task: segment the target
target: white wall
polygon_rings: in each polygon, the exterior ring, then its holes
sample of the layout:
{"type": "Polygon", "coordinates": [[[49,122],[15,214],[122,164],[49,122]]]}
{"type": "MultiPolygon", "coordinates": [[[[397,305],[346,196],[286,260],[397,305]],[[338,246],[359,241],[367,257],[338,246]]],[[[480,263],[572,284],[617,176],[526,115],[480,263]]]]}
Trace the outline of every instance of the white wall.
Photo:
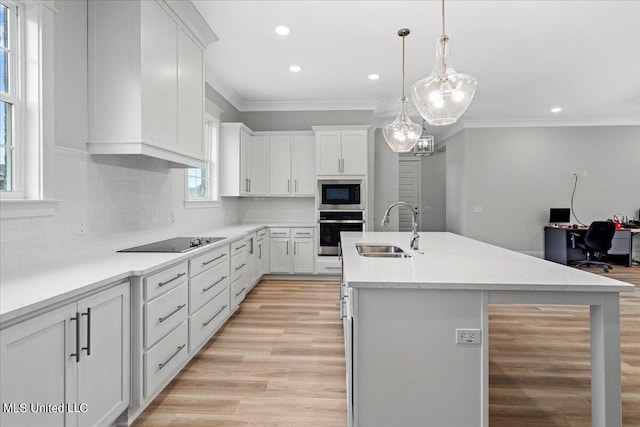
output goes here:
{"type": "Polygon", "coordinates": [[[446,230],[457,234],[466,235],[463,220],[463,214],[465,207],[466,156],[465,133],[465,129],[451,136],[446,142],[446,182],[445,186],[446,190],[446,230]]]}
{"type": "Polygon", "coordinates": [[[316,220],[315,201],[313,197],[298,198],[276,197],[274,198],[268,197],[262,198],[237,198],[238,213],[238,217],[241,222],[255,222],[270,223],[293,222],[306,222],[314,225],[316,220]]]}
{"type": "Polygon", "coordinates": [[[426,231],[446,231],[446,153],[440,150],[431,156],[422,158],[421,164],[422,188],[422,207],[421,211],[422,217],[421,230],[426,231]]]}
{"type": "Polygon", "coordinates": [[[579,175],[574,207],[579,219],[587,225],[592,221],[610,218],[615,214],[631,216],[640,208],[640,126],[620,126],[616,127],[571,127],[467,129],[447,141],[447,229],[477,239],[515,250],[540,256],[543,252],[543,227],[548,223],[549,207],[569,207],[573,185],[572,171],[579,175]],[[482,207],[482,213],[473,213],[474,207],[482,207]]]}
{"type": "Polygon", "coordinates": [[[369,220],[373,221],[374,231],[398,231],[398,212],[396,208],[391,212],[389,225],[386,227],[381,226],[381,221],[386,210],[392,203],[398,201],[399,183],[399,155],[391,150],[388,146],[382,132],[382,129],[378,128],[375,132],[374,138],[375,150],[374,156],[375,160],[375,175],[369,180],[374,182],[374,211],[370,216],[369,220]]]}

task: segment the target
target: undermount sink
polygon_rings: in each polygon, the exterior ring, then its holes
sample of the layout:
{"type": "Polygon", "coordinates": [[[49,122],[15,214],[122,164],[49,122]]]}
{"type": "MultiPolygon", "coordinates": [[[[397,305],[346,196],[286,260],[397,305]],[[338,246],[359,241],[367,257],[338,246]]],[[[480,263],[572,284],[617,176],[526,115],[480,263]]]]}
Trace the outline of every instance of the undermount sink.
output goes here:
{"type": "Polygon", "coordinates": [[[401,248],[397,246],[385,244],[355,244],[356,248],[360,256],[370,257],[391,258],[408,258],[412,256],[407,253],[401,248]]]}

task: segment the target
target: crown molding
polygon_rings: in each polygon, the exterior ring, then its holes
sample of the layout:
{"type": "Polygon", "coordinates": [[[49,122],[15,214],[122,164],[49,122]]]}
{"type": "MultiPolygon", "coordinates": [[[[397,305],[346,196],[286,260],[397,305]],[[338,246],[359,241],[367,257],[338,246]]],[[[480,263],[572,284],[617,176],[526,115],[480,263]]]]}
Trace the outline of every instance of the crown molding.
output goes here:
{"type": "Polygon", "coordinates": [[[572,118],[560,119],[510,119],[488,120],[463,120],[464,128],[481,128],[504,127],[559,127],[582,126],[631,126],[640,125],[640,117],[619,117],[615,118],[572,118]]]}
{"type": "Polygon", "coordinates": [[[370,110],[375,111],[380,103],[380,100],[358,100],[354,101],[344,100],[320,101],[279,101],[259,102],[243,101],[233,89],[217,80],[211,73],[207,73],[207,83],[219,93],[235,108],[241,112],[276,111],[328,111],[361,110],[370,110]]]}

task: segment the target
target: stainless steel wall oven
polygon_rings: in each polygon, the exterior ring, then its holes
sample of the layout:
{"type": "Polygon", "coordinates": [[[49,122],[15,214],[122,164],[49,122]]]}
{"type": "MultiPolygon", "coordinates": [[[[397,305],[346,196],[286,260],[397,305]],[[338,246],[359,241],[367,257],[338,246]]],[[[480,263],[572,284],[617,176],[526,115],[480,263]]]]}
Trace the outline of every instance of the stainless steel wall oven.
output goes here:
{"type": "Polygon", "coordinates": [[[343,211],[335,210],[333,211],[319,211],[319,228],[318,251],[318,255],[325,256],[337,256],[339,253],[340,231],[353,231],[360,232],[364,231],[365,224],[364,211],[343,211]]]}

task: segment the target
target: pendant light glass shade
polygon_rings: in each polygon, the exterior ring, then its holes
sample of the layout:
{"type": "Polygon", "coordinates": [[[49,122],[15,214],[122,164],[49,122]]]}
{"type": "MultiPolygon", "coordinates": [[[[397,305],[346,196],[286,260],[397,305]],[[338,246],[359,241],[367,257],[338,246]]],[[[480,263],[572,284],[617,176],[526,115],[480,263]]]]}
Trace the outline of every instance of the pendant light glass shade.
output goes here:
{"type": "Polygon", "coordinates": [[[402,65],[402,86],[401,109],[397,116],[393,122],[384,126],[383,130],[383,134],[388,145],[392,151],[400,153],[410,152],[416,144],[421,133],[421,126],[412,122],[406,112],[406,98],[404,94],[404,87],[405,83],[404,78],[405,48],[405,37],[410,34],[410,30],[405,28],[398,31],[398,35],[403,38],[402,65]]]}
{"type": "Polygon", "coordinates": [[[454,69],[449,58],[449,39],[445,32],[445,17],[444,0],[442,0],[442,35],[437,41],[436,62],[432,72],[429,76],[417,82],[412,86],[411,93],[413,102],[422,116],[430,125],[441,126],[453,124],[467,109],[475,93],[477,82],[474,77],[458,72],[454,69]]]}
{"type": "Polygon", "coordinates": [[[431,74],[413,85],[411,90],[412,98],[417,109],[430,125],[441,126],[455,123],[468,107],[475,93],[477,82],[473,77],[456,71],[451,65],[449,58],[449,44],[447,36],[443,36],[439,39],[435,65],[431,74]]]}
{"type": "Polygon", "coordinates": [[[402,153],[411,151],[416,144],[421,134],[421,125],[413,123],[406,113],[406,99],[404,96],[401,100],[401,110],[393,122],[384,126],[383,130],[383,134],[390,149],[395,152],[402,153]]]}

